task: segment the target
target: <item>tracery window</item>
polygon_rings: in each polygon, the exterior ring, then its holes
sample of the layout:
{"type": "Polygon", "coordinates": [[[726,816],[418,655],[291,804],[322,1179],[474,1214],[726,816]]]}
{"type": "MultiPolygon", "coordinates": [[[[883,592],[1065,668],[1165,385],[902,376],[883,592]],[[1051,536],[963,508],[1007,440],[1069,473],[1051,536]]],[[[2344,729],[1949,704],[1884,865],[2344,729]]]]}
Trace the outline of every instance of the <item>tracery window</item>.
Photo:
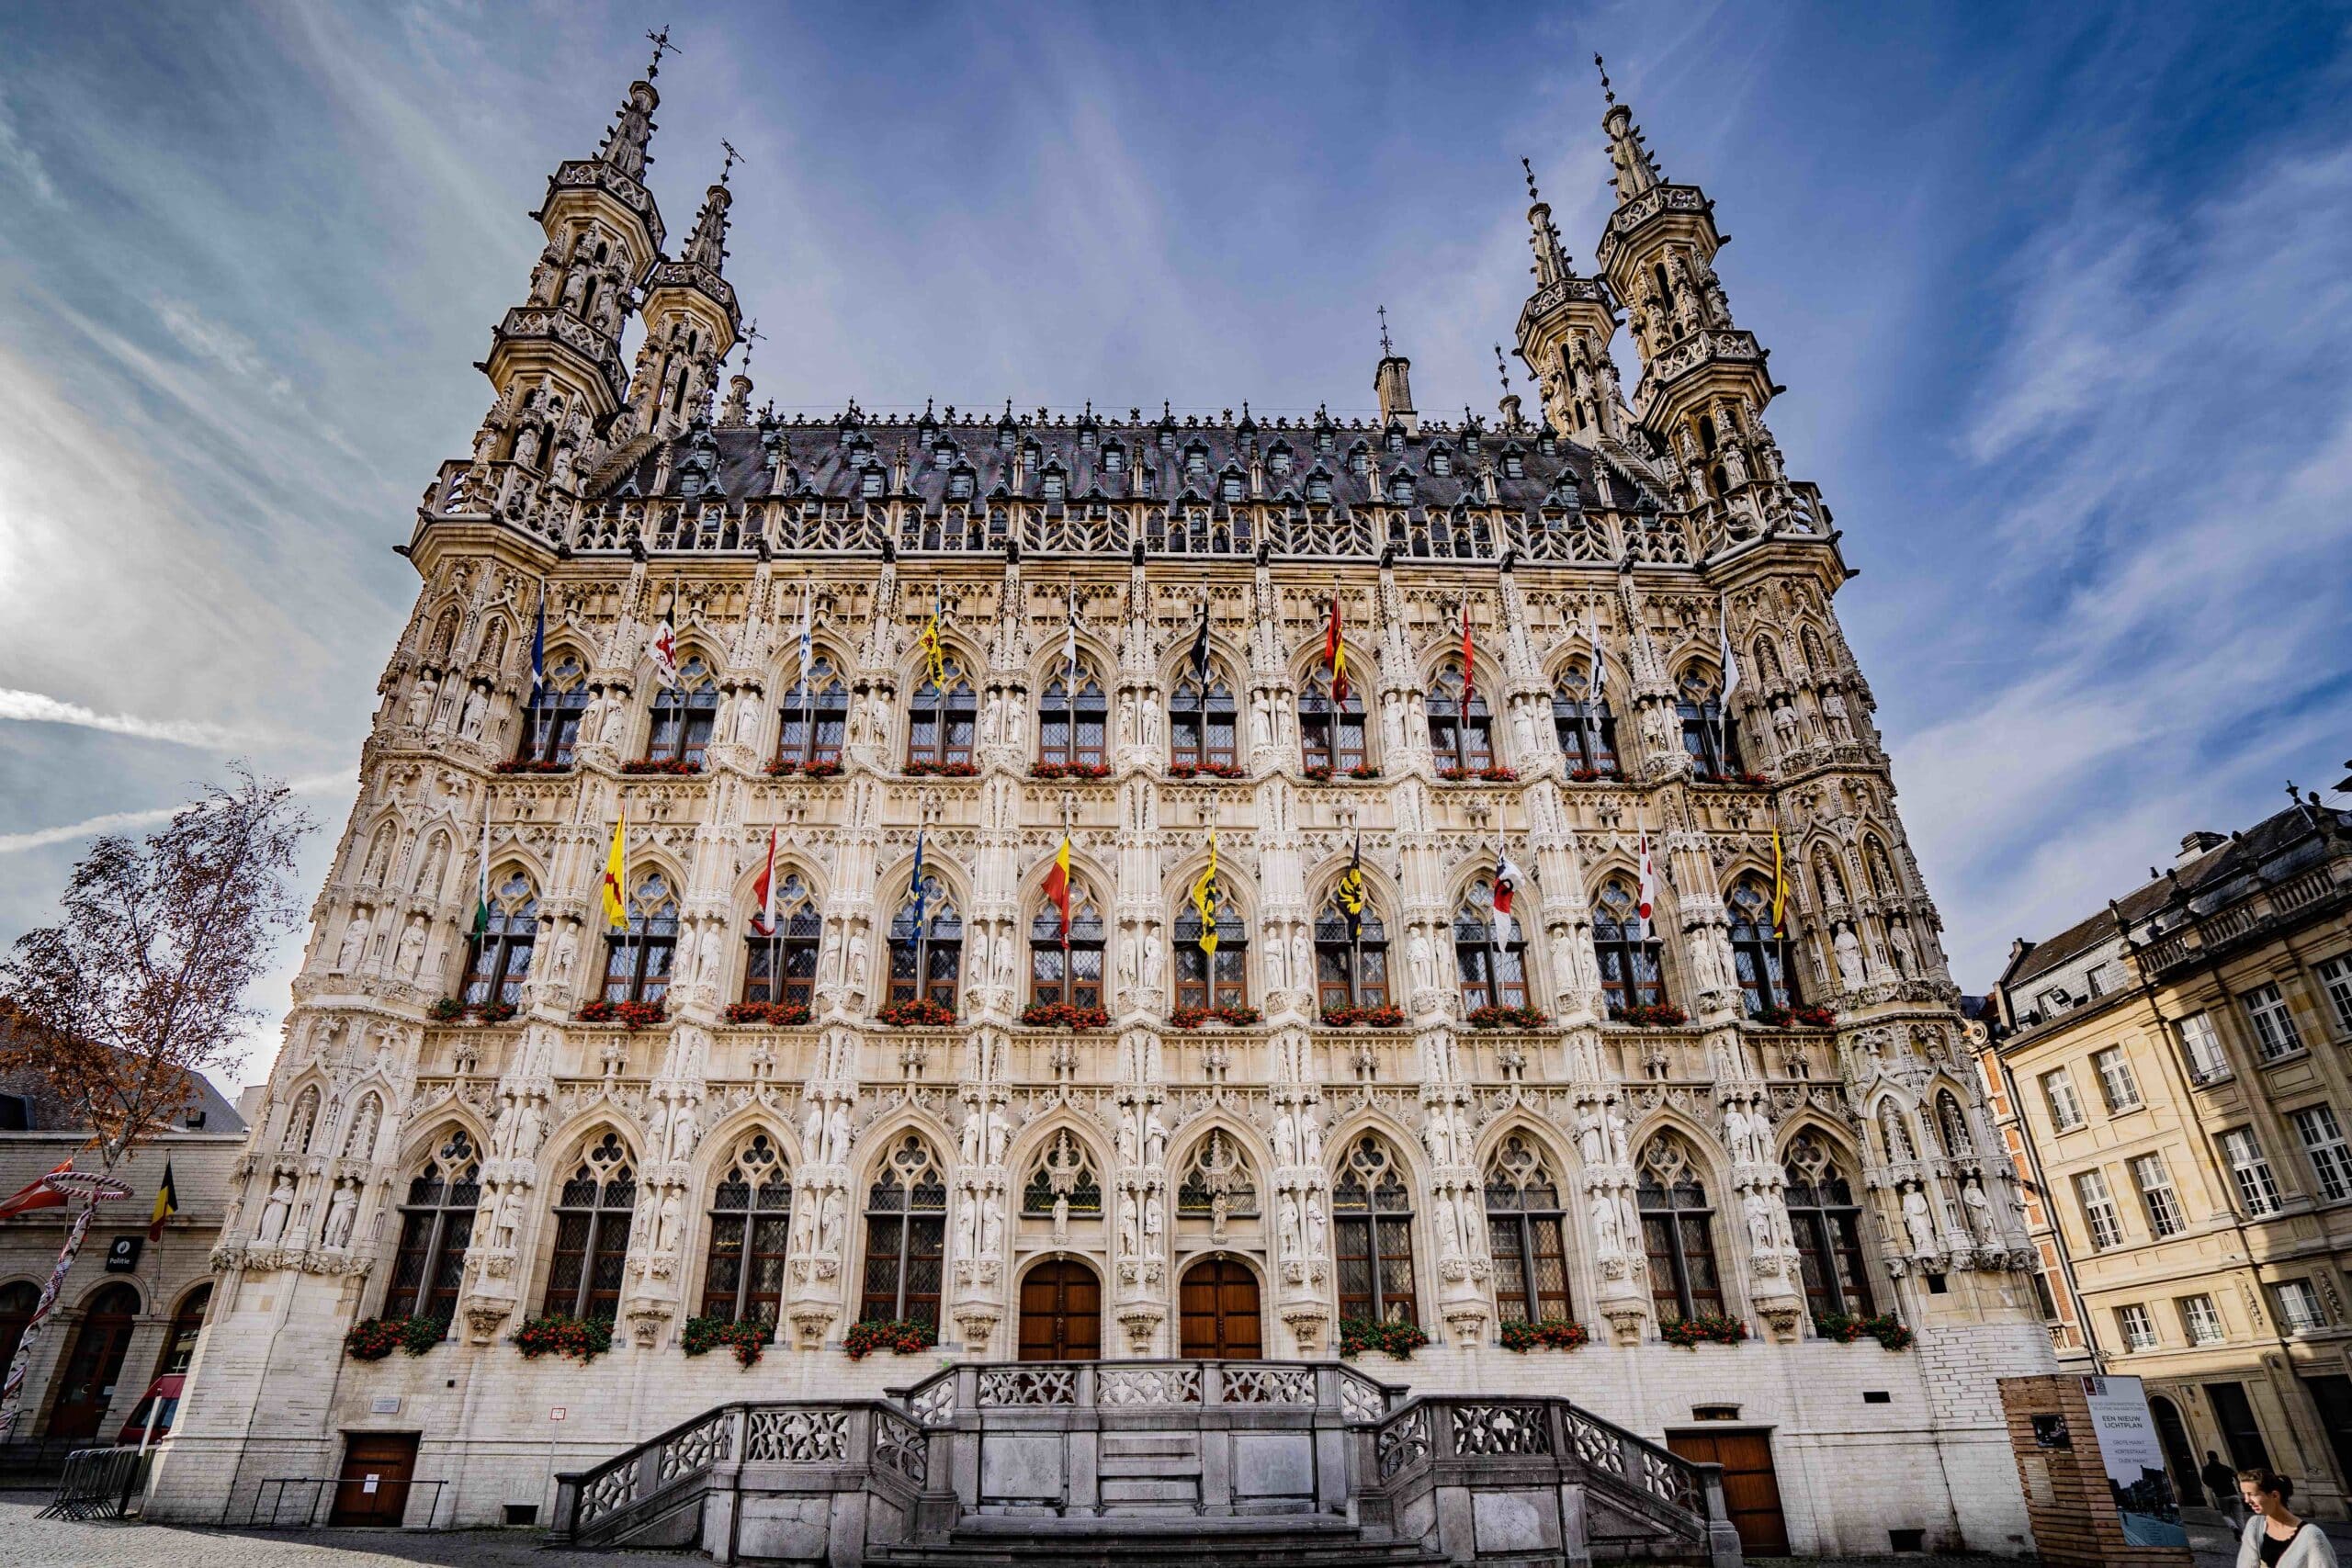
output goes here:
{"type": "Polygon", "coordinates": [[[1066,943],[1061,933],[1060,912],[1050,900],[1041,897],[1031,929],[1032,1001],[1044,1004],[1065,1003],[1082,1010],[1102,1008],[1105,929],[1102,915],[1087,886],[1073,878],[1069,892],[1069,924],[1066,943]]]}
{"type": "Polygon", "coordinates": [[[1595,696],[1591,689],[1589,664],[1581,662],[1566,668],[1554,694],[1553,704],[1556,737],[1569,772],[1590,772],[1604,777],[1617,777],[1619,771],[1615,721],[1605,694],[1595,696]]]}
{"type": "Polygon", "coordinates": [[[1860,1237],[1861,1211],[1828,1143],[1808,1129],[1792,1139],[1784,1160],[1785,1199],[1799,1255],[1805,1291],[1813,1314],[1845,1313],[1866,1315],[1875,1311],[1860,1237]]]}
{"type": "Polygon", "coordinates": [[[1324,1012],[1351,1008],[1380,1008],[1389,1004],[1387,976],[1388,943],[1382,919],[1368,897],[1351,931],[1350,919],[1335,889],[1315,921],[1318,1005],[1324,1012]]]}
{"type": "Polygon", "coordinates": [[[560,1190],[555,1209],[556,1229],[552,1259],[542,1313],[610,1323],[616,1317],[637,1189],[631,1156],[614,1133],[606,1132],[584,1148],[575,1170],[560,1190]]]}
{"type": "Polygon", "coordinates": [[[1245,1154],[1222,1129],[1214,1127],[1192,1147],[1177,1190],[1176,1210],[1180,1216],[1220,1218],[1250,1216],[1259,1213],[1259,1200],[1245,1154]]]}
{"type": "Polygon", "coordinates": [[[1298,704],[1303,765],[1308,768],[1328,768],[1337,774],[1363,765],[1367,761],[1365,716],[1361,694],[1351,684],[1340,705],[1332,703],[1329,671],[1317,669],[1303,681],[1298,704]]]}
{"type": "Polygon", "coordinates": [[[383,1316],[454,1319],[480,1196],[480,1158],[465,1129],[454,1129],[412,1180],[401,1210],[401,1228],[383,1316]]]}
{"type": "Polygon", "coordinates": [[[623,930],[607,933],[606,961],[602,997],[606,1001],[639,1001],[658,1005],[665,999],[675,954],[680,907],[662,873],[653,870],[640,876],[628,902],[628,925],[623,930]]]}
{"type": "Polygon", "coordinates": [[[976,708],[972,687],[955,653],[943,654],[941,682],[933,682],[926,672],[924,682],[916,693],[911,705],[907,758],[909,763],[938,765],[970,762],[973,752],[976,708]]]}
{"type": "Polygon", "coordinates": [[[775,919],[774,930],[763,932],[755,910],[747,936],[748,952],[742,999],[749,1002],[813,1005],[813,985],[821,948],[823,921],[814,896],[797,872],[786,874],[775,891],[775,919]]]}
{"type": "Polygon", "coordinates": [[[711,738],[718,704],[718,682],[704,660],[698,656],[688,659],[680,668],[676,683],[657,694],[652,706],[651,724],[646,757],[648,761],[679,762],[700,768],[711,738]]]}
{"type": "Polygon", "coordinates": [[[537,930],[536,890],[526,876],[517,869],[495,885],[485,926],[469,939],[469,955],[463,1000],[469,1005],[494,1003],[519,1005],[534,953],[537,930]]]}
{"type": "Polygon", "coordinates": [[[1713,1212],[1694,1152],[1679,1135],[1662,1132],[1645,1147],[1638,1168],[1636,1200],[1642,1220],[1655,1307],[1660,1320],[1722,1314],[1724,1302],[1712,1237],[1713,1212]]]}
{"type": "Polygon", "coordinates": [[[1506,1136],[1489,1159],[1484,1186],[1498,1316],[1503,1322],[1572,1318],[1564,1240],[1565,1230],[1561,1190],[1540,1146],[1516,1132],[1506,1136]]]}
{"type": "Polygon", "coordinates": [[[1204,688],[1188,665],[1175,684],[1170,705],[1170,763],[1179,766],[1231,765],[1236,761],[1237,735],[1236,710],[1232,694],[1220,671],[1212,665],[1209,684],[1204,688]]]}
{"type": "Polygon", "coordinates": [[[1347,1146],[1331,1189],[1340,1318],[1418,1323],[1413,1251],[1411,1195],[1394,1149],[1377,1134],[1366,1134],[1347,1146]]]}
{"type": "Polygon", "coordinates": [[[760,1131],[743,1142],[714,1190],[710,1213],[710,1236],[704,1279],[701,1315],[734,1322],[777,1323],[784,1288],[793,1197],[789,1171],[769,1134],[760,1131]]]}
{"type": "Polygon", "coordinates": [[[525,710],[515,761],[563,767],[572,763],[582,719],[588,702],[584,671],[577,658],[567,653],[547,671],[534,701],[525,710]]]}
{"type": "Polygon", "coordinates": [[[951,1009],[956,1006],[964,931],[962,920],[947,891],[935,877],[927,876],[920,922],[915,900],[910,897],[900,908],[890,927],[889,1002],[927,999],[951,1009]]]}
{"type": "Polygon", "coordinates": [[[1216,911],[1217,947],[1213,958],[1199,946],[1204,927],[1197,908],[1188,900],[1179,908],[1173,927],[1176,1006],[1181,1009],[1248,1004],[1247,962],[1250,932],[1246,920],[1227,887],[1221,887],[1216,911]]]}
{"type": "Polygon", "coordinates": [[[860,1312],[861,1319],[906,1320],[935,1325],[939,1320],[947,1194],[942,1168],[929,1144],[919,1134],[908,1133],[897,1143],[869,1190],[866,1210],[866,1248],[860,1312]]]}
{"type": "Polygon", "coordinates": [[[1727,723],[1714,680],[1709,673],[1695,669],[1683,677],[1677,706],[1684,749],[1693,759],[1697,772],[1703,775],[1724,775],[1739,771],[1736,736],[1727,723]]]}
{"type": "Polygon", "coordinates": [[[1514,921],[1514,934],[1508,942],[1498,942],[1492,910],[1493,886],[1491,880],[1483,880],[1467,891],[1454,916],[1453,931],[1463,1004],[1466,1011],[1485,1007],[1519,1008],[1528,1006],[1523,926],[1514,921]]]}
{"type": "Polygon", "coordinates": [[[837,762],[841,756],[848,714],[848,693],[830,658],[820,654],[783,696],[777,761],[805,766],[812,762],[837,762]]]}
{"type": "Polygon", "coordinates": [[[1975,1152],[1964,1111],[1958,1098],[1949,1089],[1939,1090],[1935,1103],[1937,1125],[1948,1156],[1957,1158],[1972,1157],[1975,1152]]]}
{"type": "Polygon", "coordinates": [[[1464,700],[1464,667],[1457,660],[1442,670],[1430,686],[1425,700],[1430,745],[1436,764],[1442,770],[1478,771],[1492,767],[1495,761],[1491,739],[1491,720],[1484,694],[1473,689],[1466,705],[1464,700]]]}
{"type": "Polygon", "coordinates": [[[1057,1201],[1067,1199],[1069,1213],[1099,1215],[1102,1209],[1102,1193],[1087,1146],[1064,1129],[1037,1156],[1023,1194],[1023,1213],[1032,1215],[1052,1215],[1057,1201]]]}
{"type": "Polygon", "coordinates": [[[1640,918],[1634,891],[1620,877],[1606,880],[1593,905],[1593,941],[1609,1016],[1619,1016],[1627,1007],[1661,1005],[1665,998],[1658,944],[1640,918]]]}
{"type": "Polygon", "coordinates": [[[1752,878],[1736,885],[1727,900],[1730,939],[1736,973],[1741,986],[1745,1015],[1758,1018],[1768,1009],[1790,1009],[1798,1003],[1792,942],[1787,937],[1774,935],[1770,891],[1752,878]]]}
{"type": "Polygon", "coordinates": [[[1038,761],[1050,764],[1102,766],[1105,760],[1108,709],[1103,689],[1095,671],[1081,660],[1078,682],[1073,690],[1066,666],[1057,671],[1046,687],[1040,701],[1038,761]]]}

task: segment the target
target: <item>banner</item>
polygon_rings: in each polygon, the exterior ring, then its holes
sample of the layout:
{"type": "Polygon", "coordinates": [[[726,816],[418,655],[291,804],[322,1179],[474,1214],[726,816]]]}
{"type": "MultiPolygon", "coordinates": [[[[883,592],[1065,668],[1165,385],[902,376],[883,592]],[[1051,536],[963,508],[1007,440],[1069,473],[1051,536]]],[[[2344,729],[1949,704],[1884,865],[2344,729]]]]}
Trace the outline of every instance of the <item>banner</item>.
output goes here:
{"type": "Polygon", "coordinates": [[[2127,1540],[2132,1545],[2187,1548],[2188,1540],[2166,1470],[2164,1454],[2140,1377],[2086,1377],[2081,1380],[2100,1453],[2127,1540]]]}

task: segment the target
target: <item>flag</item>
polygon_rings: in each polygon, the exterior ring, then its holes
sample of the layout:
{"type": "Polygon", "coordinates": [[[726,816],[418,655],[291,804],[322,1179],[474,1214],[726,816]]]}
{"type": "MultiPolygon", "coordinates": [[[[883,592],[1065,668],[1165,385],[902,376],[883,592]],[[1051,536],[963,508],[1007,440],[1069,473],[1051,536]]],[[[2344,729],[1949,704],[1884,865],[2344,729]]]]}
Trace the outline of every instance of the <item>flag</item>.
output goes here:
{"type": "Polygon", "coordinates": [[[1358,940],[1365,901],[1365,885],[1361,861],[1361,829],[1356,834],[1350,862],[1341,874],[1335,887],[1335,897],[1346,919],[1349,939],[1351,943],[1358,940]]]}
{"type": "Polygon", "coordinates": [[[812,585],[804,584],[803,603],[798,633],[798,650],[802,685],[805,693],[809,685],[809,672],[813,664],[813,646],[811,618],[812,585]]]}
{"type": "Polygon", "coordinates": [[[538,603],[531,648],[531,692],[529,706],[536,708],[540,705],[544,694],[545,644],[546,624],[545,608],[546,590],[543,582],[539,589],[538,603]]]}
{"type": "Polygon", "coordinates": [[[609,849],[602,884],[602,899],[609,928],[616,930],[626,929],[628,923],[623,884],[626,874],[626,816],[625,807],[617,820],[609,849]]]}
{"type": "Polygon", "coordinates": [[[1075,591],[1073,583],[1069,588],[1067,603],[1065,642],[1064,651],[1068,674],[1067,684],[1073,700],[1079,682],[1079,631],[1080,622],[1075,602],[1075,591]]]}
{"type": "Polygon", "coordinates": [[[1591,653],[1587,700],[1590,715],[1597,723],[1603,696],[1603,662],[1601,651],[1600,618],[1595,607],[1589,610],[1589,638],[1591,653]]]}
{"type": "Polygon", "coordinates": [[[1204,594],[1201,603],[1201,616],[1190,656],[1195,681],[1204,693],[1207,685],[1210,653],[1210,633],[1208,603],[1204,594]]]}
{"type": "Polygon", "coordinates": [[[759,934],[763,937],[774,936],[775,925],[774,874],[775,866],[776,832],[772,827],[768,843],[766,859],[763,870],[754,886],[754,894],[761,906],[761,912],[756,920],[759,934]]]}
{"type": "Polygon", "coordinates": [[[472,920],[471,934],[478,941],[487,934],[491,915],[489,899],[490,885],[490,812],[486,802],[478,862],[478,899],[472,920]]]}
{"type": "Polygon", "coordinates": [[[48,1177],[67,1172],[73,1169],[73,1159],[69,1158],[0,1202],[0,1219],[40,1209],[66,1206],[69,1201],[67,1193],[49,1184],[48,1177]]]}
{"type": "Polygon", "coordinates": [[[1467,596],[1462,601],[1461,651],[1464,671],[1463,710],[1466,714],[1475,695],[1475,653],[1468,608],[1467,596]]]}
{"type": "Polygon", "coordinates": [[[1785,869],[1780,831],[1775,822],[1772,831],[1773,863],[1773,895],[1771,909],[1772,935],[1777,939],[1785,939],[1787,935],[1786,907],[1790,889],[1785,869]]]}
{"type": "Polygon", "coordinates": [[[925,655],[930,682],[933,687],[944,689],[945,672],[943,645],[941,639],[939,591],[935,586],[933,609],[921,637],[921,644],[925,655]]]}
{"type": "Polygon", "coordinates": [[[1068,949],[1070,925],[1070,872],[1071,844],[1066,829],[1044,880],[1043,888],[1046,897],[1057,908],[1059,919],[1059,939],[1064,948],[1068,949]]]}
{"type": "Polygon", "coordinates": [[[675,638],[673,616],[675,596],[673,592],[672,606],[665,608],[662,622],[649,646],[649,653],[653,660],[662,689],[665,690],[674,686],[678,678],[678,668],[675,654],[675,638]]]}
{"type": "Polygon", "coordinates": [[[1348,691],[1347,662],[1343,641],[1340,604],[1336,588],[1331,600],[1326,646],[1326,660],[1330,678],[1331,696],[1335,708],[1344,704],[1348,691]]]}
{"type": "Polygon", "coordinates": [[[157,1191],[147,1234],[150,1242],[160,1242],[169,1217],[178,1212],[179,1203],[169,1157],[157,1191]]]}
{"type": "Polygon", "coordinates": [[[1723,666],[1723,683],[1718,716],[1718,767],[1726,773],[1731,773],[1732,765],[1728,744],[1728,727],[1732,710],[1731,704],[1733,694],[1740,682],[1740,675],[1730,636],[1727,601],[1726,597],[1719,600],[1719,631],[1720,657],[1723,666]]]}
{"type": "Polygon", "coordinates": [[[924,924],[927,901],[923,868],[924,831],[919,829],[911,874],[912,913],[912,939],[920,941],[924,924]]]}
{"type": "Polygon", "coordinates": [[[1652,923],[1655,891],[1654,869],[1645,828],[1640,829],[1639,844],[1640,857],[1636,914],[1639,926],[1638,940],[1645,942],[1652,940],[1654,929],[1652,923]]]}
{"type": "Polygon", "coordinates": [[[1493,874],[1491,905],[1495,918],[1494,922],[1495,941],[1498,946],[1507,946],[1519,940],[1519,931],[1512,909],[1517,886],[1526,875],[1509,856],[1507,848],[1498,841],[1497,867],[1493,874]]]}
{"type": "Polygon", "coordinates": [[[1217,920],[1220,895],[1217,880],[1217,861],[1216,829],[1213,824],[1209,834],[1207,864],[1192,889],[1192,901],[1199,915],[1201,925],[1198,945],[1204,954],[1213,958],[1218,946],[1217,920]]]}

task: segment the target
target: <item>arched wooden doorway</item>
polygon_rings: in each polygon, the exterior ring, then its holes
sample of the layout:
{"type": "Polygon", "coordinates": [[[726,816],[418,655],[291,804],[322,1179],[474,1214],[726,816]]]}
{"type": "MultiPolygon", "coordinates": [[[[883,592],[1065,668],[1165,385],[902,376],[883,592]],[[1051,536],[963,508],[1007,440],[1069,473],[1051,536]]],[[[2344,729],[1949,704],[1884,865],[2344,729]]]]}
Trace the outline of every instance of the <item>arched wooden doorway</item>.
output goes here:
{"type": "Polygon", "coordinates": [[[1256,1275],[1240,1261],[1221,1256],[1197,1261],[1182,1277],[1180,1296],[1182,1354],[1186,1359],[1258,1359],[1262,1353],[1260,1292],[1256,1275]]]}
{"type": "MultiPolygon", "coordinates": [[[[2199,1506],[2202,1501],[2202,1488],[2194,1451],[2179,1411],[2169,1397],[2153,1394],[2149,1401],[2152,1417],[2155,1425],[2177,1500],[2184,1506],[2199,1506]]],[[[2214,1506],[2225,1506],[2229,1500],[2223,1498],[2214,1506]]]]}
{"type": "Polygon", "coordinates": [[[66,1357],[50,1421],[48,1437],[85,1440],[96,1435],[114,1396],[140,1304],[136,1292],[126,1284],[108,1286],[93,1300],[66,1357]]]}
{"type": "Polygon", "coordinates": [[[1089,1266],[1074,1259],[1050,1259],[1031,1269],[1022,1281],[1019,1356],[1020,1360],[1091,1360],[1099,1358],[1101,1347],[1101,1287],[1099,1278],[1089,1266]]]}

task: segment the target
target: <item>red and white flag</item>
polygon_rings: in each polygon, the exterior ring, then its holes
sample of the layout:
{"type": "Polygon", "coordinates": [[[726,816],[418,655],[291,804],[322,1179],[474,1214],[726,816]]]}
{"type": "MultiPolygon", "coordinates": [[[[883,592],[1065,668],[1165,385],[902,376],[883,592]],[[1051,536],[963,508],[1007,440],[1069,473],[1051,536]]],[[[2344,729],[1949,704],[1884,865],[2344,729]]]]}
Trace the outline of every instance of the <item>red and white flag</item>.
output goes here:
{"type": "Polygon", "coordinates": [[[1637,914],[1640,924],[1639,940],[1645,942],[1651,940],[1653,931],[1652,922],[1655,893],[1655,874],[1645,827],[1641,829],[1639,840],[1640,855],[1637,899],[1637,914]]]}
{"type": "Polygon", "coordinates": [[[763,938],[774,935],[775,929],[775,829],[772,828],[768,844],[765,864],[755,883],[753,892],[761,906],[761,913],[757,919],[759,933],[763,938]]]}
{"type": "Polygon", "coordinates": [[[1464,676],[1462,703],[1465,716],[1475,695],[1475,650],[1470,622],[1468,603],[1465,595],[1461,605],[1461,650],[1464,676]]]}
{"type": "Polygon", "coordinates": [[[66,1161],[28,1184],[0,1202],[0,1217],[8,1217],[40,1209],[64,1206],[70,1201],[66,1191],[50,1183],[49,1177],[67,1172],[73,1168],[73,1160],[69,1157],[66,1161]]]}
{"type": "Polygon", "coordinates": [[[675,686],[679,673],[675,652],[675,639],[672,611],[665,608],[663,618],[650,644],[649,650],[663,690],[675,686]]]}
{"type": "Polygon", "coordinates": [[[1494,917],[1494,934],[1497,946],[1507,946],[1518,940],[1517,923],[1512,912],[1516,888],[1526,875],[1509,856],[1507,849],[1498,843],[1497,866],[1493,874],[1491,902],[1494,917]]]}

